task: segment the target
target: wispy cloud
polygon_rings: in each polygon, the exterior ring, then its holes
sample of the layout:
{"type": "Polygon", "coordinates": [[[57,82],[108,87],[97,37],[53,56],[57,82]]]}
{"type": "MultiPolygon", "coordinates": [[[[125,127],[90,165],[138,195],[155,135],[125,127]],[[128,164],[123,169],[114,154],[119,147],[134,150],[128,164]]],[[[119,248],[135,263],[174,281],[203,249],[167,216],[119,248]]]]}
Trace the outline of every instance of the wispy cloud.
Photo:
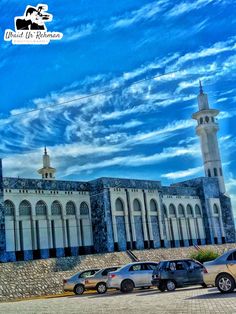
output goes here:
{"type": "Polygon", "coordinates": [[[168,16],[171,17],[175,17],[180,15],[185,14],[191,11],[200,9],[210,4],[214,4],[222,2],[221,0],[196,0],[192,2],[189,2],[185,1],[176,5],[168,12],[168,16]]]}
{"type": "Polygon", "coordinates": [[[152,19],[155,16],[159,13],[162,12],[168,2],[169,1],[163,0],[159,0],[161,1],[155,1],[148,4],[138,9],[131,12],[127,12],[127,13],[121,16],[113,18],[111,21],[111,24],[106,28],[109,30],[117,28],[125,28],[135,24],[141,21],[148,20],[152,19]]]}
{"type": "Polygon", "coordinates": [[[64,36],[63,37],[63,41],[68,42],[74,41],[84,37],[88,36],[92,34],[96,27],[95,24],[91,24],[89,23],[79,26],[74,26],[66,28],[63,32],[64,36]]]}
{"type": "Polygon", "coordinates": [[[203,168],[201,165],[200,167],[190,168],[186,170],[177,171],[168,173],[161,175],[161,177],[172,180],[182,179],[183,178],[192,176],[203,172],[203,168]]]}

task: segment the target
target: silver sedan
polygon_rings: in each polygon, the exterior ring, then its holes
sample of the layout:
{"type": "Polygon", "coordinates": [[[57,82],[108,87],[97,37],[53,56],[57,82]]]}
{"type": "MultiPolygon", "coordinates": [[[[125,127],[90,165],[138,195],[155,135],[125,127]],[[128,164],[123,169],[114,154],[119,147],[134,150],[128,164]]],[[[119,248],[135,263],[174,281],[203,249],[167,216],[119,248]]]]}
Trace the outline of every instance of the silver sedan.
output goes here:
{"type": "Polygon", "coordinates": [[[70,291],[68,292],[73,292],[78,295],[83,294],[84,290],[85,290],[84,288],[85,278],[91,276],[92,276],[100,269],[89,269],[91,270],[86,270],[78,272],[69,278],[67,278],[63,279],[63,287],[65,292],[70,291]]]}
{"type": "Polygon", "coordinates": [[[233,249],[223,254],[223,255],[212,261],[204,263],[204,268],[205,266],[206,270],[203,275],[203,279],[206,285],[209,285],[216,286],[220,292],[225,293],[232,292],[236,287],[236,249],[233,249]]]}
{"type": "Polygon", "coordinates": [[[108,288],[115,288],[124,292],[131,292],[135,288],[146,288],[152,286],[152,278],[153,270],[157,267],[159,263],[150,261],[146,262],[137,262],[128,264],[116,271],[110,272],[108,276],[108,280],[107,284],[108,288]]]}

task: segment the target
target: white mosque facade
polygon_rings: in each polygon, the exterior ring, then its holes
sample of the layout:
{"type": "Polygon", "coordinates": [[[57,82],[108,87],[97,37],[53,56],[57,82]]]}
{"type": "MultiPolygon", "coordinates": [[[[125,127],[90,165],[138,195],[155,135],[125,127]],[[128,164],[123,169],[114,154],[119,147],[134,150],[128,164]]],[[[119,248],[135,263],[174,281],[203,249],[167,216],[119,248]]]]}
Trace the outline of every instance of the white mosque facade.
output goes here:
{"type": "Polygon", "coordinates": [[[138,249],[186,246],[235,242],[235,229],[230,199],[225,192],[224,180],[217,138],[218,125],[215,119],[219,111],[209,108],[207,96],[200,87],[198,98],[199,111],[193,115],[193,119],[197,120],[196,132],[200,138],[205,173],[205,177],[193,179],[168,186],[163,186],[160,181],[108,178],[100,178],[89,182],[69,181],[62,181],[54,179],[56,170],[50,166],[50,158],[46,149],[43,156],[43,167],[37,172],[42,175],[42,179],[31,179],[0,177],[1,187],[0,230],[0,262],[67,256],[138,249]]]}

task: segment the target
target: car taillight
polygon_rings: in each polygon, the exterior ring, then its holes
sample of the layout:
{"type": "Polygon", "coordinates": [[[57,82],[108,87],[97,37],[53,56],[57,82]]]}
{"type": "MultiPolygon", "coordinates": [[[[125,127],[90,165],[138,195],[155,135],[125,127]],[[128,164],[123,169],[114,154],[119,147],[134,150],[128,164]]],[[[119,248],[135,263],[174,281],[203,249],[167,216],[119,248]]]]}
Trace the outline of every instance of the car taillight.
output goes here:
{"type": "Polygon", "coordinates": [[[107,276],[111,279],[116,277],[116,275],[114,274],[110,274],[107,276]]]}
{"type": "Polygon", "coordinates": [[[204,267],[203,270],[204,273],[208,273],[207,269],[204,267]]]}

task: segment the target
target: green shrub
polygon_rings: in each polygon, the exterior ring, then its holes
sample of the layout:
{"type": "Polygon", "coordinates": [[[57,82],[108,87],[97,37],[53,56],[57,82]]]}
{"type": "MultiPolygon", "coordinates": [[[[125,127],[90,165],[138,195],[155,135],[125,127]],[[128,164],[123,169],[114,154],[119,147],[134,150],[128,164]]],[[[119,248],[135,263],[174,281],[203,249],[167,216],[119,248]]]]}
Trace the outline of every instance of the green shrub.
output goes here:
{"type": "Polygon", "coordinates": [[[192,258],[202,263],[213,260],[220,256],[221,255],[216,252],[217,251],[210,250],[209,249],[207,250],[197,251],[192,253],[190,256],[192,258]]]}

